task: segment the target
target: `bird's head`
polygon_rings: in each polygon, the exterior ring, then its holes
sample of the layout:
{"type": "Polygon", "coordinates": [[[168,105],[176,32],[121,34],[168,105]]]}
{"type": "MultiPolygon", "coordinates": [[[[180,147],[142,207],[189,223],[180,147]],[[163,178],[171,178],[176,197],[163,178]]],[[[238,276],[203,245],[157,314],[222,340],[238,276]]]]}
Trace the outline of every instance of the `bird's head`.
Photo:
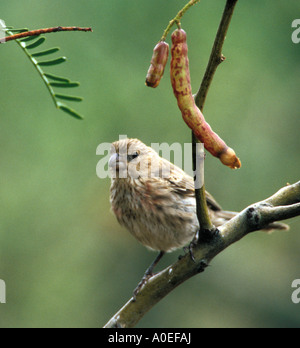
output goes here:
{"type": "Polygon", "coordinates": [[[111,147],[109,166],[111,172],[112,178],[132,178],[132,179],[153,177],[157,176],[161,176],[162,171],[166,171],[167,164],[162,159],[152,148],[145,145],[144,143],[137,139],[127,139],[122,139],[113,143],[111,147]]]}

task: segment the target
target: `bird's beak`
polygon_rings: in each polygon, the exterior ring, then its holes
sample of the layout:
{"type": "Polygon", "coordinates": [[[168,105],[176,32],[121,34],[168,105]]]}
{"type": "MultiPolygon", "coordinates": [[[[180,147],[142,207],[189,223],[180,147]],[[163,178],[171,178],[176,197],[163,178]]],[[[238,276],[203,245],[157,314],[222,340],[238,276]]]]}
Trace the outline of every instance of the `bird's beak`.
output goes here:
{"type": "Polygon", "coordinates": [[[119,155],[118,153],[114,153],[114,155],[113,153],[109,160],[109,167],[112,169],[117,169],[118,171],[119,163],[119,155]]]}
{"type": "Polygon", "coordinates": [[[124,158],[117,153],[113,153],[115,154],[112,154],[109,160],[109,168],[114,172],[122,172],[122,173],[127,171],[127,165],[126,158],[124,158]]]}

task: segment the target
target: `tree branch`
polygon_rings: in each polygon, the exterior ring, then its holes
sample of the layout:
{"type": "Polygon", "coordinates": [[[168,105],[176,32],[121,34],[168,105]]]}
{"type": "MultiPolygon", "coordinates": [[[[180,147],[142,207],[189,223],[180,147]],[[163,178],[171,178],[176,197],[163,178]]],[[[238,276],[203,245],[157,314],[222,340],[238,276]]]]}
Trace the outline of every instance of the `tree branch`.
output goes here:
{"type": "Polygon", "coordinates": [[[248,234],[248,233],[262,229],[268,224],[280,220],[286,219],[300,215],[300,181],[293,185],[289,185],[283,188],[269,198],[263,201],[254,204],[245,209],[232,219],[219,228],[219,234],[215,235],[214,239],[207,243],[200,244],[193,250],[196,262],[193,262],[188,254],[184,256],[172,265],[168,267],[151,278],[138,294],[135,303],[132,297],[108,322],[104,327],[106,328],[119,327],[134,327],[141,318],[157,303],[183,282],[195,275],[203,271],[211,260],[222,251],[248,234]]]}
{"type": "Polygon", "coordinates": [[[217,68],[225,59],[222,53],[222,51],[227,32],[234,12],[235,7],[238,1],[239,0],[227,0],[219,28],[216,37],[212,50],[208,65],[203,79],[200,88],[195,96],[195,100],[196,104],[202,112],[204,106],[207,95],[212,81],[217,68]]]}
{"type": "MultiPolygon", "coordinates": [[[[208,64],[202,82],[198,91],[194,98],[195,98],[195,102],[199,109],[203,112],[205,101],[215,73],[219,65],[225,59],[222,53],[224,43],[235,7],[238,0],[228,0],[226,3],[219,27],[212,50],[208,64]]],[[[197,211],[197,215],[200,226],[199,237],[199,241],[201,241],[203,236],[212,235],[214,234],[214,229],[208,211],[206,199],[205,186],[203,181],[203,185],[201,188],[195,187],[195,192],[197,211]]],[[[193,156],[193,170],[196,171],[196,144],[200,142],[192,132],[193,156]]]]}

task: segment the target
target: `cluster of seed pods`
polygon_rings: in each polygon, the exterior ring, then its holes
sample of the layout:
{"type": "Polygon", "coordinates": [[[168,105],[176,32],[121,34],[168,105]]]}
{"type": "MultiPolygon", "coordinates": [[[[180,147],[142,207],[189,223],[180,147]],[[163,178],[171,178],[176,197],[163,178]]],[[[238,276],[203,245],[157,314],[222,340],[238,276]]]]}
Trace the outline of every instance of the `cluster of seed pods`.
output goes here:
{"type": "MultiPolygon", "coordinates": [[[[196,104],[192,93],[190,77],[187,40],[186,32],[182,29],[176,29],[172,35],[171,62],[170,72],[173,91],[177,101],[178,106],[182,114],[184,121],[193,132],[198,140],[204,143],[204,147],[214,156],[220,159],[223,164],[234,169],[241,167],[241,163],[234,150],[227,146],[225,142],[214,132],[206,121],[202,113],[196,104]]],[[[168,60],[169,46],[165,41],[161,41],[156,45],[146,79],[146,85],[152,87],[157,87],[163,75],[166,64],[168,60]]]]}

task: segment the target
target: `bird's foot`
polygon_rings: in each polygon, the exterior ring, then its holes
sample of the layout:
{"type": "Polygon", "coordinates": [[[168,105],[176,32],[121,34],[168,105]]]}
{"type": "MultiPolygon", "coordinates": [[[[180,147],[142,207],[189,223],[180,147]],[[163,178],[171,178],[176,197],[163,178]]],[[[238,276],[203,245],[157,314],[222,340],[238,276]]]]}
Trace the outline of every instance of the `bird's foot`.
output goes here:
{"type": "Polygon", "coordinates": [[[142,279],[134,290],[133,293],[133,299],[134,303],[136,301],[136,297],[140,291],[141,289],[148,281],[154,274],[152,272],[150,273],[151,272],[146,272],[143,277],[142,279]]]}
{"type": "Polygon", "coordinates": [[[154,274],[153,271],[155,267],[159,262],[164,255],[166,253],[163,251],[161,251],[150,266],[146,271],[142,279],[139,283],[135,289],[133,293],[133,300],[135,303],[137,294],[139,293],[141,289],[148,281],[154,274]]]}
{"type": "Polygon", "coordinates": [[[183,249],[185,253],[189,253],[191,260],[195,263],[196,261],[194,255],[193,249],[197,246],[198,242],[198,232],[197,232],[194,237],[190,244],[187,246],[183,248],[183,249]]]}

